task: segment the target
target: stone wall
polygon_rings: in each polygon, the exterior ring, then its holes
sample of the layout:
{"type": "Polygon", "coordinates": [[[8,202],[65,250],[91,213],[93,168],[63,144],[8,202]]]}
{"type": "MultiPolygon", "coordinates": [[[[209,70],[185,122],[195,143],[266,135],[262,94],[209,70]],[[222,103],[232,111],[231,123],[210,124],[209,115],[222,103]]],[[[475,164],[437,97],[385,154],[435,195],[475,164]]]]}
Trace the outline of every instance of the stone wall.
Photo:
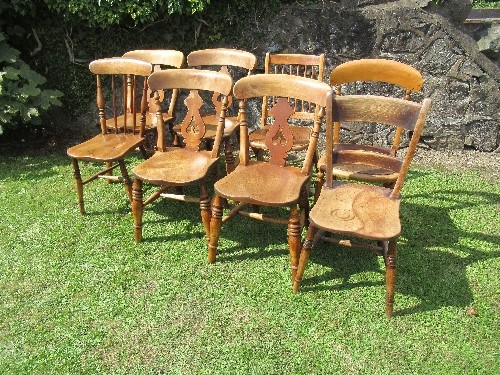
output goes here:
{"type": "MultiPolygon", "coordinates": [[[[460,25],[471,1],[448,0],[448,8],[437,8],[427,1],[411,0],[392,1],[374,0],[343,1],[325,1],[314,6],[292,5],[248,33],[238,47],[252,51],[259,57],[261,68],[265,53],[326,53],[326,65],[324,81],[328,83],[328,75],[333,67],[346,61],[364,58],[383,58],[397,60],[413,66],[423,73],[424,79],[424,90],[412,97],[417,101],[429,96],[434,102],[422,139],[423,143],[432,149],[458,149],[471,148],[483,151],[499,151],[500,115],[499,111],[500,95],[499,91],[500,69],[479,51],[475,41],[463,31],[460,25]]],[[[391,134],[381,134],[376,127],[366,128],[343,129],[342,136],[348,140],[362,138],[368,142],[376,140],[386,143],[391,134]]],[[[377,91],[370,85],[364,85],[355,89],[371,93],[377,91]]],[[[380,87],[386,93],[393,93],[389,87],[380,87]]]]}

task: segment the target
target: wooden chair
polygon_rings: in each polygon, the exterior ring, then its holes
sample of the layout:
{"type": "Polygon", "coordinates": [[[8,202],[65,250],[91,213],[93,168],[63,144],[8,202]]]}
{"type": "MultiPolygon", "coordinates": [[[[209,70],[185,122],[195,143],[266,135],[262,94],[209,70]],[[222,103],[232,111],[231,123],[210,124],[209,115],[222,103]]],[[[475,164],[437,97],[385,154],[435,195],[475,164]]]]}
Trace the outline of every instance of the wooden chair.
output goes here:
{"type": "MultiPolygon", "coordinates": [[[[384,123],[391,126],[400,127],[413,133],[405,156],[400,165],[396,182],[391,188],[363,183],[334,181],[332,170],[335,158],[339,158],[342,163],[344,154],[334,154],[333,133],[334,129],[327,125],[326,166],[326,183],[317,201],[311,210],[309,217],[310,222],[306,238],[301,251],[299,266],[293,288],[294,292],[298,291],[312,246],[320,239],[346,246],[360,246],[384,257],[386,270],[386,316],[392,317],[396,271],[396,254],[397,240],[401,231],[399,212],[401,196],[400,192],[406,177],[431,105],[430,99],[424,99],[422,105],[400,99],[374,96],[337,96],[333,102],[333,121],[341,123],[346,121],[353,122],[367,121],[384,123]],[[357,244],[348,240],[337,241],[333,238],[324,236],[325,232],[377,241],[377,246],[357,244]]],[[[371,156],[385,159],[393,156],[375,153],[371,156]]],[[[345,157],[350,159],[350,155],[345,157]]]]}
{"type": "MultiPolygon", "coordinates": [[[[187,63],[189,67],[198,68],[205,68],[216,67],[221,72],[228,74],[235,69],[241,68],[246,71],[242,74],[249,75],[251,74],[256,62],[256,56],[251,53],[240,50],[225,48],[208,49],[193,51],[187,56],[187,63]]],[[[233,154],[233,147],[231,139],[238,129],[239,121],[237,117],[229,116],[226,119],[226,123],[223,136],[224,152],[226,160],[226,172],[229,173],[235,168],[235,162],[233,154]]],[[[217,115],[220,111],[221,104],[221,97],[220,93],[214,92],[212,99],[214,110],[212,114],[202,116],[206,126],[206,132],[203,139],[208,145],[209,150],[214,143],[218,120],[217,115]]],[[[228,108],[232,107],[232,96],[228,96],[228,108]]],[[[179,125],[173,129],[179,134],[179,125]]],[[[232,77],[235,82],[237,77],[232,77]]]]}
{"type": "Polygon", "coordinates": [[[322,119],[325,113],[325,108],[331,107],[332,90],[327,84],[307,78],[284,74],[261,74],[243,78],[236,83],[233,91],[236,98],[240,99],[240,140],[239,163],[235,170],[215,183],[215,194],[212,205],[212,217],[210,225],[210,242],[208,248],[208,262],[215,262],[221,228],[223,224],[238,214],[263,221],[288,225],[288,240],[293,281],[295,277],[301,243],[301,232],[308,210],[308,193],[313,155],[316,149],[317,141],[322,119]],[[269,96],[277,97],[275,104],[269,111],[274,120],[266,138],[266,145],[270,153],[270,161],[249,160],[249,147],[246,111],[246,100],[252,98],[262,98],[269,96]],[[288,122],[294,113],[294,108],[287,101],[288,96],[313,103],[318,107],[305,160],[302,167],[286,165],[287,154],[292,150],[294,140],[288,122]],[[290,207],[290,215],[288,220],[253,212],[242,211],[250,205],[277,207],[290,207]],[[223,218],[223,198],[238,203],[223,218]]]}
{"type": "MultiPolygon", "coordinates": [[[[335,122],[333,135],[334,141],[334,155],[342,154],[343,163],[339,163],[334,156],[333,172],[334,178],[348,179],[373,183],[378,183],[389,186],[397,180],[400,165],[398,160],[395,156],[400,145],[403,128],[397,126],[394,130],[394,136],[390,148],[382,145],[345,143],[340,143],[340,124],[335,122]],[[370,157],[371,153],[389,155],[393,158],[383,158],[387,163],[383,165],[378,164],[379,159],[370,157]]],[[[349,84],[356,85],[356,83],[375,82],[388,84],[396,86],[392,91],[400,90],[404,92],[403,98],[408,101],[412,92],[420,91],[423,84],[423,79],[419,71],[408,65],[396,61],[381,59],[364,59],[346,62],[336,67],[330,74],[330,84],[336,88],[336,95],[342,95],[342,87],[346,92],[349,84]]],[[[324,176],[326,165],[326,153],[318,160],[318,172],[315,190],[315,201],[319,195],[324,182],[324,176]]]]}
{"type": "MultiPolygon", "coordinates": [[[[265,62],[265,74],[286,74],[305,77],[317,80],[323,82],[324,63],[325,59],[324,54],[317,55],[299,54],[274,54],[266,53],[265,62]]],[[[258,160],[263,160],[263,152],[267,149],[266,142],[266,136],[270,126],[268,123],[269,117],[268,112],[271,106],[274,105],[276,99],[271,96],[264,98],[262,105],[261,121],[258,129],[252,132],[249,137],[250,145],[256,155],[258,160]]],[[[304,120],[309,121],[314,118],[314,114],[316,109],[313,102],[303,101],[293,97],[288,99],[293,106],[295,111],[292,118],[296,121],[304,120]]],[[[311,128],[301,125],[290,125],[290,129],[294,138],[294,145],[291,151],[299,151],[307,149],[310,138],[311,128]]],[[[316,164],[318,160],[315,153],[314,164],[316,164]]]]}
{"type": "Polygon", "coordinates": [[[123,180],[128,198],[131,202],[131,191],[132,184],[128,174],[124,160],[125,156],[138,147],[145,154],[143,146],[145,140],[144,136],[147,108],[147,78],[153,69],[150,63],[128,58],[108,58],[92,61],[89,66],[90,71],[96,75],[97,85],[97,103],[101,133],[94,137],[82,143],[69,148],[66,153],[72,160],[79,207],[81,215],[85,213],[83,194],[83,186],[88,183],[98,178],[104,178],[110,180],[123,180]],[[107,163],[105,168],[84,181],[82,181],[78,160],[107,163]],[[118,166],[122,176],[112,176],[110,172],[118,166]],[[107,82],[111,88],[107,96],[103,87],[107,82]],[[109,115],[105,109],[111,107],[113,112],[109,115]],[[136,116],[131,114],[136,112],[141,114],[136,116]],[[132,108],[132,113],[127,109],[132,108]],[[109,100],[104,100],[109,96],[109,100]]]}
{"type": "MultiPolygon", "coordinates": [[[[157,71],[170,68],[180,68],[184,65],[185,59],[183,52],[175,50],[167,50],[160,49],[156,50],[134,50],[126,52],[122,57],[132,58],[148,62],[153,65],[153,71],[157,71]]],[[[157,123],[156,114],[154,111],[155,105],[150,88],[148,91],[148,106],[149,110],[146,117],[145,131],[145,135],[147,139],[147,147],[150,152],[154,152],[154,147],[156,146],[157,130],[156,131],[157,123]]],[[[166,108],[163,113],[163,119],[165,124],[169,124],[173,121],[176,102],[179,90],[175,89],[166,97],[170,99],[166,108]]],[[[161,102],[163,107],[165,100],[165,92],[159,92],[161,102]]],[[[170,128],[171,133],[170,137],[173,137],[173,133],[170,128]]]]}
{"type": "Polygon", "coordinates": [[[229,75],[217,72],[191,69],[178,69],[154,72],[148,80],[149,86],[155,93],[158,124],[158,141],[157,150],[154,155],[134,168],[133,200],[132,205],[134,224],[134,234],[136,242],[142,242],[142,219],[144,206],[161,197],[190,202],[199,202],[202,220],[208,241],[211,212],[209,196],[205,180],[212,174],[219,161],[218,152],[223,135],[227,105],[227,97],[231,92],[232,80],[229,75]],[[180,131],[185,141],[185,147],[167,147],[165,138],[163,134],[164,130],[159,91],[173,89],[188,90],[189,94],[184,102],[187,108],[187,112],[180,126],[180,131]],[[206,131],[206,125],[201,116],[201,108],[204,103],[199,91],[216,91],[222,95],[222,104],[217,115],[218,121],[214,144],[212,151],[200,150],[200,146],[206,131]],[[181,194],[166,193],[169,187],[179,187],[200,184],[200,197],[192,197],[181,194]],[[143,180],[159,187],[147,200],[143,201],[143,180]]]}

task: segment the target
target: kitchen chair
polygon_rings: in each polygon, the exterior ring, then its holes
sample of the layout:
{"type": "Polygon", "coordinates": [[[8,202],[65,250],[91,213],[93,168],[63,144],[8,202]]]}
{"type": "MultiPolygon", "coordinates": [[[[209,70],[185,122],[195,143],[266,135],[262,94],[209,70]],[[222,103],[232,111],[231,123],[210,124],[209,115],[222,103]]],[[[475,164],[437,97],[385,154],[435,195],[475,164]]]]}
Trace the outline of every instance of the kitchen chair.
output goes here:
{"type": "MultiPolygon", "coordinates": [[[[265,62],[265,74],[286,74],[310,78],[322,82],[323,78],[325,56],[322,54],[318,55],[298,54],[274,54],[266,53],[265,62]]],[[[274,105],[276,98],[272,96],[268,96],[263,99],[262,108],[261,119],[259,128],[252,132],[249,137],[250,145],[258,160],[263,160],[263,152],[267,149],[266,142],[266,135],[270,128],[268,112],[271,106],[274,105]]],[[[314,102],[299,100],[290,96],[289,101],[294,109],[294,113],[291,118],[296,121],[313,119],[316,108],[314,102]]],[[[294,138],[294,143],[292,151],[299,151],[307,149],[310,138],[311,128],[300,124],[295,125],[291,124],[290,129],[294,138]]],[[[319,161],[315,152],[314,165],[319,161]]]]}
{"type": "MultiPolygon", "coordinates": [[[[288,240],[292,273],[292,281],[295,277],[301,243],[301,232],[308,210],[308,192],[313,155],[316,149],[317,141],[322,119],[331,106],[332,90],[327,84],[312,79],[285,74],[259,74],[240,79],[234,86],[233,94],[239,100],[240,116],[240,140],[239,163],[234,171],[216,182],[214,186],[215,194],[212,205],[212,218],[210,224],[210,242],[208,248],[208,262],[215,263],[222,224],[239,214],[243,216],[267,222],[284,224],[288,224],[288,240]],[[246,110],[246,100],[253,98],[264,98],[269,96],[277,98],[269,113],[274,120],[269,129],[266,139],[266,146],[269,150],[270,156],[269,161],[249,160],[248,128],[246,110]],[[318,109],[315,113],[310,141],[306,156],[302,166],[293,166],[286,163],[287,154],[293,149],[294,139],[288,122],[295,112],[294,108],[288,101],[287,97],[293,97],[299,100],[313,103],[318,109]],[[243,211],[249,206],[290,207],[290,215],[288,220],[260,213],[243,211]],[[224,199],[235,203],[234,207],[223,217],[224,199]]],[[[327,122],[331,120],[331,116],[327,116],[327,122]]]]}
{"type": "MultiPolygon", "coordinates": [[[[362,247],[384,257],[386,272],[386,317],[391,318],[395,291],[397,240],[401,231],[400,212],[401,190],[406,177],[431,105],[431,99],[426,99],[420,104],[396,98],[350,95],[352,96],[337,96],[333,101],[333,123],[369,121],[383,123],[390,126],[402,128],[412,133],[409,146],[397,169],[393,166],[398,175],[396,182],[391,188],[370,184],[345,181],[334,181],[332,169],[336,162],[357,162],[353,154],[334,153],[333,134],[334,130],[331,124],[327,124],[326,165],[326,182],[309,216],[309,227],[301,252],[299,265],[293,288],[294,292],[298,292],[312,246],[321,239],[341,245],[362,247]],[[336,240],[332,237],[324,236],[325,232],[377,241],[377,245],[365,245],[348,240],[336,240]]],[[[392,160],[393,156],[379,153],[360,155],[360,160],[368,159],[392,160]]]]}
{"type": "MultiPolygon", "coordinates": [[[[379,183],[389,187],[397,180],[399,168],[399,161],[395,157],[400,144],[403,131],[402,127],[391,128],[389,134],[394,133],[391,146],[387,146],[372,144],[340,143],[340,124],[335,122],[333,135],[334,143],[333,154],[342,154],[343,162],[339,164],[338,160],[334,162],[332,171],[334,178],[350,179],[359,181],[379,183]],[[377,153],[392,156],[384,159],[387,163],[381,165],[377,163],[379,159],[370,157],[371,153],[377,153]],[[360,157],[368,152],[366,159],[360,157]],[[369,164],[367,160],[376,164],[369,164]],[[348,155],[353,155],[352,159],[348,155]]],[[[394,86],[391,91],[404,91],[404,100],[409,100],[411,93],[420,91],[423,84],[423,78],[419,71],[408,65],[396,61],[381,59],[362,59],[346,62],[334,68],[330,75],[330,84],[336,88],[336,95],[342,95],[342,89],[346,90],[357,84],[366,86],[366,82],[375,82],[389,84],[394,86]]],[[[324,154],[318,162],[318,172],[315,190],[315,201],[319,195],[324,182],[324,176],[326,165],[326,158],[324,154]]]]}
{"type": "MultiPolygon", "coordinates": [[[[228,74],[237,72],[238,68],[242,69],[244,75],[250,75],[256,63],[256,56],[251,53],[240,50],[225,48],[215,48],[193,51],[187,57],[187,63],[189,67],[198,68],[205,68],[216,67],[221,72],[228,74]]],[[[238,129],[239,122],[238,117],[232,116],[227,116],[223,137],[224,151],[226,163],[226,172],[229,173],[235,168],[235,162],[233,152],[232,138],[238,129]]],[[[222,105],[220,93],[214,92],[212,98],[214,111],[210,114],[202,116],[206,126],[206,132],[203,138],[209,149],[213,146],[215,138],[218,121],[218,114],[222,105]]],[[[228,108],[232,107],[232,96],[228,96],[228,108]]],[[[173,128],[179,134],[179,125],[173,128]]],[[[238,77],[232,76],[233,80],[236,81],[238,77]]]]}
{"type": "Polygon", "coordinates": [[[89,64],[90,71],[96,75],[97,85],[97,104],[101,133],[94,137],[84,142],[69,148],[66,153],[72,159],[78,202],[81,214],[85,213],[83,194],[83,186],[98,178],[124,182],[127,195],[131,202],[131,196],[132,184],[128,174],[124,159],[129,153],[139,147],[145,156],[145,151],[143,147],[145,141],[144,134],[146,120],[147,106],[147,78],[152,71],[152,65],[146,62],[127,58],[107,58],[93,61],[89,64]],[[106,163],[106,168],[83,181],[81,175],[79,164],[80,160],[106,163]],[[111,173],[116,167],[120,168],[121,176],[112,176],[111,173]],[[105,90],[104,86],[109,86],[109,90],[105,90]],[[111,113],[106,109],[111,107],[111,113]],[[141,115],[132,115],[137,112],[141,115]]]}
{"type": "MultiPolygon", "coordinates": [[[[158,71],[164,69],[181,68],[185,62],[185,58],[182,52],[175,50],[168,50],[159,49],[155,50],[134,50],[126,52],[122,57],[132,58],[148,62],[153,65],[153,71],[158,71]]],[[[156,114],[153,109],[155,108],[154,100],[150,88],[148,91],[148,104],[149,110],[146,117],[145,132],[146,142],[148,150],[152,153],[156,144],[157,132],[156,128],[157,124],[156,114]]],[[[165,124],[171,124],[174,118],[174,114],[178,91],[175,89],[168,93],[164,92],[159,92],[162,108],[165,104],[166,108],[163,112],[163,119],[165,124]],[[168,103],[166,103],[165,94],[167,94],[168,103]]],[[[170,128],[171,133],[169,137],[173,138],[173,133],[170,128]]]]}
{"type": "Polygon", "coordinates": [[[219,161],[218,152],[223,135],[227,105],[227,96],[231,93],[232,81],[231,76],[219,72],[191,69],[178,69],[154,72],[148,79],[149,86],[155,94],[158,124],[158,139],[157,150],[154,155],[133,169],[134,178],[132,207],[134,222],[134,236],[136,242],[142,242],[143,211],[145,206],[160,197],[175,199],[188,202],[199,202],[202,220],[208,241],[211,212],[209,195],[206,183],[207,178],[213,175],[219,161]],[[184,101],[187,112],[179,127],[180,132],[185,142],[185,147],[167,147],[164,135],[163,117],[159,91],[177,89],[190,92],[184,101]],[[221,100],[222,104],[217,115],[218,125],[215,134],[214,146],[211,151],[201,150],[200,146],[206,131],[206,125],[201,115],[202,107],[205,103],[202,98],[201,91],[217,92],[222,96],[221,100]],[[167,189],[171,187],[180,187],[197,184],[201,187],[199,197],[193,197],[182,194],[167,193],[167,189]],[[147,200],[143,200],[143,181],[160,186],[147,200]]]}

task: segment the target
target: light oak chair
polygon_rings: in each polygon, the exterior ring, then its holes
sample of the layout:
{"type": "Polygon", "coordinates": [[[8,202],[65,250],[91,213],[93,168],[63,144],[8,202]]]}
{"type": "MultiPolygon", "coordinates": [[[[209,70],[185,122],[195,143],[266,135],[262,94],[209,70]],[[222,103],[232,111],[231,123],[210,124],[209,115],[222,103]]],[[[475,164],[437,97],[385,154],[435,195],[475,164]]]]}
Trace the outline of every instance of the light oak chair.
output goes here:
{"type": "MultiPolygon", "coordinates": [[[[182,67],[185,62],[185,56],[181,51],[173,50],[153,49],[155,50],[134,50],[126,52],[123,57],[136,59],[148,62],[153,65],[153,71],[158,71],[164,69],[177,69],[182,67]]],[[[148,93],[148,104],[149,110],[146,117],[145,132],[145,136],[147,139],[147,148],[150,152],[154,152],[154,147],[156,146],[157,130],[156,131],[157,123],[156,114],[154,111],[155,105],[151,90],[149,88],[148,93]]],[[[171,125],[174,118],[175,107],[178,94],[178,90],[175,89],[168,92],[159,92],[160,98],[160,102],[166,107],[163,111],[163,118],[164,124],[171,125]]],[[[170,138],[173,138],[173,134],[172,129],[168,129],[171,131],[170,138]]]]}
{"type": "MultiPolygon", "coordinates": [[[[234,96],[239,99],[240,117],[240,140],[239,163],[235,170],[215,183],[215,194],[212,205],[212,217],[210,225],[210,242],[208,248],[208,262],[215,263],[222,224],[239,214],[246,217],[272,223],[288,224],[288,240],[292,273],[292,281],[295,277],[301,243],[301,231],[304,225],[308,210],[308,193],[313,155],[316,149],[317,141],[322,119],[331,106],[332,90],[328,85],[312,79],[285,74],[262,74],[241,78],[234,86],[234,96]],[[266,138],[266,144],[270,154],[269,161],[250,160],[246,110],[246,99],[271,96],[278,98],[269,113],[274,119],[266,138]],[[288,122],[294,113],[294,107],[289,105],[288,96],[312,103],[319,108],[315,113],[307,154],[302,166],[286,165],[287,154],[293,149],[294,139],[288,122]],[[289,207],[290,215],[288,220],[260,213],[244,211],[245,206],[289,207]],[[236,205],[223,217],[224,199],[236,205]]],[[[330,115],[326,122],[332,121],[330,115]]]]}
{"type": "MultiPolygon", "coordinates": [[[[187,55],[187,63],[189,67],[207,69],[216,69],[229,75],[239,73],[247,76],[251,74],[256,64],[256,56],[249,52],[235,49],[225,48],[213,48],[193,51],[187,55]]],[[[223,139],[224,152],[226,164],[226,173],[230,173],[235,167],[232,139],[238,129],[239,124],[239,120],[237,116],[227,116],[224,130],[223,139]]],[[[212,102],[214,109],[212,113],[203,115],[203,120],[206,126],[206,132],[202,140],[207,144],[207,148],[211,149],[214,143],[218,121],[218,114],[222,105],[220,93],[214,92],[212,98],[212,102]]],[[[232,96],[228,96],[228,108],[232,107],[232,96]]],[[[173,128],[179,135],[179,125],[173,128]]],[[[233,81],[236,81],[238,77],[232,75],[233,81]]]]}
{"type": "MultiPolygon", "coordinates": [[[[346,246],[360,246],[384,257],[386,272],[386,316],[391,318],[393,307],[396,272],[396,256],[397,240],[401,231],[400,212],[401,190],[406,177],[431,105],[430,99],[426,99],[420,104],[395,98],[352,95],[348,96],[337,96],[333,101],[333,123],[369,121],[386,124],[395,127],[400,127],[412,133],[408,149],[397,170],[398,178],[391,188],[363,183],[334,181],[333,174],[334,157],[339,159],[339,163],[344,162],[342,153],[334,155],[333,127],[327,124],[326,165],[326,183],[309,215],[309,226],[302,250],[293,290],[297,293],[313,245],[320,239],[346,246]],[[377,245],[363,245],[347,240],[324,236],[325,232],[377,241],[377,245]]],[[[371,156],[383,159],[392,158],[392,156],[383,154],[375,154],[371,156]]],[[[345,158],[351,159],[350,155],[345,158]]]]}
{"type": "Polygon", "coordinates": [[[202,220],[208,241],[211,214],[209,193],[207,187],[207,178],[213,175],[219,160],[219,150],[223,135],[227,105],[227,97],[230,93],[232,88],[232,80],[230,76],[219,72],[191,69],[178,69],[154,72],[148,79],[149,86],[155,93],[156,111],[158,122],[158,139],[157,150],[154,155],[134,168],[133,200],[132,205],[134,224],[134,236],[136,242],[142,242],[143,213],[144,207],[160,197],[175,199],[188,202],[199,202],[202,220]],[[167,147],[164,135],[163,117],[159,91],[177,89],[190,92],[184,101],[188,111],[178,128],[185,142],[185,147],[167,147]],[[217,92],[222,95],[220,108],[217,115],[218,123],[215,133],[214,147],[209,151],[199,149],[206,132],[206,125],[201,115],[201,111],[204,104],[201,91],[217,92]],[[190,185],[200,185],[200,197],[195,197],[166,192],[171,187],[181,187],[190,185]],[[160,187],[148,199],[143,200],[143,181],[160,187]]]}
{"type": "MultiPolygon", "coordinates": [[[[304,77],[316,80],[322,82],[323,78],[325,57],[324,54],[317,55],[303,54],[276,54],[266,53],[264,66],[265,74],[286,74],[304,77]]],[[[256,155],[258,160],[263,160],[263,156],[264,150],[267,150],[266,141],[266,137],[270,127],[268,123],[269,118],[268,111],[277,99],[273,96],[265,96],[262,105],[261,119],[259,128],[252,132],[249,137],[250,145],[256,155]]],[[[287,98],[295,110],[291,118],[296,121],[304,120],[309,121],[314,118],[316,107],[314,102],[307,101],[292,97],[287,98]]],[[[291,124],[290,129],[294,138],[294,143],[292,151],[301,151],[307,149],[310,140],[311,128],[303,125],[295,125],[291,124]]],[[[314,163],[316,164],[318,160],[315,153],[314,163]]]]}
{"type": "MultiPolygon", "coordinates": [[[[334,124],[333,138],[334,142],[334,158],[332,174],[336,178],[354,180],[381,184],[385,186],[391,186],[397,179],[400,166],[399,161],[396,157],[396,153],[399,147],[404,129],[399,127],[388,129],[394,133],[392,143],[388,146],[374,144],[342,143],[340,139],[341,126],[338,122],[334,124]],[[371,154],[379,154],[388,155],[389,157],[379,159],[371,154]],[[340,163],[336,155],[340,155],[344,162],[340,163]]],[[[333,69],[330,75],[330,84],[336,89],[336,95],[361,91],[355,86],[362,86],[366,91],[367,87],[374,88],[374,83],[378,83],[380,92],[380,84],[388,84],[392,92],[401,91],[404,99],[409,101],[411,93],[420,91],[423,84],[423,78],[418,70],[406,64],[392,60],[380,59],[363,59],[346,62],[333,69]]],[[[317,166],[318,173],[315,189],[315,201],[319,195],[324,182],[324,174],[326,170],[326,153],[320,157],[317,166]]]]}
{"type": "Polygon", "coordinates": [[[94,137],[84,142],[69,148],[66,153],[72,159],[78,202],[81,214],[85,213],[83,193],[83,186],[99,177],[114,181],[119,180],[124,182],[127,195],[130,201],[132,184],[128,174],[124,159],[128,154],[139,147],[145,156],[145,151],[143,147],[145,141],[144,134],[147,111],[147,77],[152,73],[152,65],[146,62],[127,58],[109,58],[92,61],[89,66],[90,71],[96,75],[97,85],[97,103],[101,133],[94,137]],[[81,175],[79,164],[82,160],[91,162],[106,163],[106,168],[83,181],[81,175]],[[120,168],[121,176],[112,176],[111,172],[118,167],[120,168]],[[109,101],[105,100],[108,96],[104,92],[109,92],[109,101]],[[104,85],[109,86],[109,91],[105,90],[104,85]],[[111,107],[111,114],[106,110],[111,107]]]}

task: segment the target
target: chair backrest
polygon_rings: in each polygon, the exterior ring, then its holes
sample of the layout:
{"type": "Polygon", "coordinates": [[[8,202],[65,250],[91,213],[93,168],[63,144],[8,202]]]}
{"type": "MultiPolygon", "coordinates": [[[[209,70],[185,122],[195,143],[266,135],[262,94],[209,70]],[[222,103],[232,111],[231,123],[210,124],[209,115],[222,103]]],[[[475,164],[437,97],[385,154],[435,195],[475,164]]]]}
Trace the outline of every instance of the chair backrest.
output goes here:
{"type": "Polygon", "coordinates": [[[92,61],[89,65],[90,71],[96,75],[97,87],[97,102],[101,131],[103,134],[111,132],[117,133],[124,132],[137,133],[143,137],[146,118],[146,114],[148,110],[147,98],[147,77],[152,73],[152,65],[146,62],[128,58],[116,57],[96,60],[92,61]],[[110,83],[110,93],[108,102],[112,110],[112,115],[108,117],[106,111],[106,97],[103,87],[106,81],[110,83]],[[139,124],[137,120],[136,111],[141,113],[139,124]],[[132,108],[132,113],[129,112],[128,108],[132,108]],[[138,106],[139,111],[135,110],[138,106]],[[107,76],[109,80],[105,79],[107,76]]]}
{"type": "MultiPolygon", "coordinates": [[[[268,52],[265,57],[265,62],[264,66],[265,74],[286,74],[308,78],[317,80],[321,82],[323,81],[324,68],[325,58],[324,54],[317,55],[301,54],[271,54],[268,52]]],[[[294,107],[294,111],[293,118],[302,119],[312,119],[314,116],[315,108],[314,103],[300,100],[290,96],[289,101],[294,107]]],[[[275,102],[275,97],[266,97],[262,104],[262,113],[260,127],[265,126],[268,118],[268,110],[275,102]]]]}
{"type": "MultiPolygon", "coordinates": [[[[249,52],[241,50],[226,48],[214,48],[212,49],[196,50],[188,54],[187,59],[187,63],[189,67],[216,67],[220,69],[220,71],[230,75],[229,67],[246,69],[246,75],[250,75],[254,68],[257,60],[255,55],[249,52]]],[[[216,112],[220,111],[221,102],[220,97],[220,93],[214,92],[212,100],[216,112]]],[[[228,96],[228,107],[231,107],[232,103],[232,96],[228,96]]],[[[237,77],[233,77],[233,81],[237,81],[237,77]]]]}
{"type": "MultiPolygon", "coordinates": [[[[181,51],[173,50],[167,50],[160,49],[156,50],[134,50],[126,52],[122,57],[132,58],[148,62],[153,65],[153,71],[158,71],[167,68],[180,68],[184,65],[185,57],[181,51]]],[[[173,116],[178,92],[177,90],[172,90],[170,101],[167,112],[168,116],[173,116]]],[[[148,93],[148,103],[150,111],[154,111],[154,100],[151,95],[150,90],[148,93]]],[[[160,100],[163,104],[164,98],[164,92],[160,92],[160,100]]]]}
{"type": "Polygon", "coordinates": [[[317,107],[312,120],[314,124],[304,163],[302,167],[302,173],[310,175],[313,157],[317,144],[322,119],[327,113],[326,120],[327,124],[331,122],[331,102],[333,93],[330,86],[320,81],[288,74],[259,74],[240,79],[235,85],[233,90],[234,96],[240,100],[239,106],[240,110],[240,165],[247,165],[249,161],[249,149],[248,128],[246,112],[246,100],[252,98],[259,98],[276,97],[275,104],[268,112],[274,119],[267,133],[265,142],[270,154],[269,162],[276,165],[285,165],[287,153],[293,148],[293,138],[289,126],[289,119],[293,116],[295,109],[288,101],[290,97],[311,103],[317,107]]]}
{"type": "MultiPolygon", "coordinates": [[[[416,69],[406,64],[397,61],[382,59],[360,59],[346,62],[334,68],[330,74],[330,84],[336,88],[336,95],[342,95],[342,85],[349,83],[362,82],[374,82],[385,83],[401,87],[404,91],[404,99],[409,100],[412,92],[417,92],[421,90],[423,85],[423,79],[421,73],[416,69]]],[[[395,155],[401,141],[402,129],[400,127],[396,129],[393,141],[391,154],[395,155]]],[[[340,128],[338,124],[334,124],[334,142],[339,144],[340,128]]]]}
{"type": "MultiPolygon", "coordinates": [[[[405,180],[428,114],[432,101],[426,97],[421,104],[397,98],[368,95],[349,95],[345,96],[336,96],[333,100],[333,123],[352,122],[374,122],[396,127],[400,127],[413,133],[402,164],[400,168],[398,177],[391,193],[391,198],[397,198],[405,180]]],[[[333,126],[330,122],[330,128],[327,123],[326,133],[326,184],[331,187],[333,182],[332,168],[333,162],[333,126]]],[[[393,163],[394,159],[387,155],[372,153],[368,156],[355,153],[338,153],[334,157],[347,158],[362,158],[373,157],[380,161],[376,164],[393,163]]],[[[342,163],[346,160],[336,160],[336,162],[342,163]]],[[[347,160],[351,163],[357,160],[347,160]]]]}
{"type": "Polygon", "coordinates": [[[204,91],[217,92],[222,95],[220,111],[216,112],[219,116],[219,121],[211,157],[217,157],[221,140],[222,138],[227,107],[227,98],[231,92],[233,82],[230,76],[224,73],[204,70],[190,69],[178,69],[174,70],[164,70],[152,73],[148,80],[149,87],[155,92],[155,99],[157,102],[157,118],[158,122],[161,126],[158,127],[158,150],[162,151],[166,149],[166,138],[164,134],[163,118],[159,101],[159,91],[173,89],[188,90],[189,94],[184,101],[187,108],[187,112],[181,124],[181,133],[185,141],[185,146],[189,149],[198,150],[201,142],[206,130],[201,114],[201,109],[204,104],[204,102],[198,91],[204,91]]]}

